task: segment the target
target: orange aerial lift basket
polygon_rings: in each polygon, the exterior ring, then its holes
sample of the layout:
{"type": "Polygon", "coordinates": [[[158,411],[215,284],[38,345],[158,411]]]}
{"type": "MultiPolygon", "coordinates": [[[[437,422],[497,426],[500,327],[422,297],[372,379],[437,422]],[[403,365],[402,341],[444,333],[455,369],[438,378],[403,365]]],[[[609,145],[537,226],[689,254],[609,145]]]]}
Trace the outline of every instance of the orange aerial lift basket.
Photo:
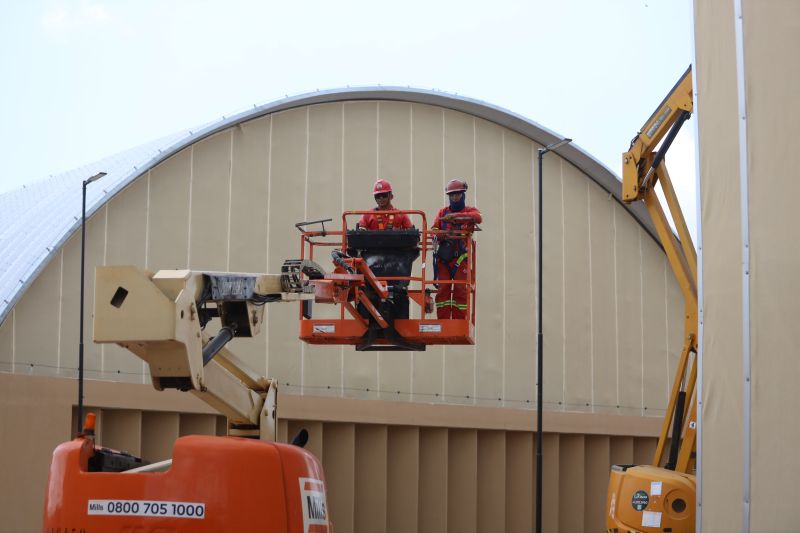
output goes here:
{"type": "Polygon", "coordinates": [[[474,345],[476,286],[476,247],[472,232],[480,228],[465,225],[461,230],[433,230],[428,228],[425,212],[416,210],[387,212],[373,211],[345,211],[342,216],[342,230],[329,232],[324,225],[332,219],[296,223],[301,232],[301,260],[293,265],[288,261],[283,269],[296,269],[314,290],[314,302],[318,304],[336,304],[340,308],[333,318],[314,317],[310,299],[301,303],[300,318],[300,339],[310,344],[355,345],[357,351],[374,350],[403,350],[424,351],[427,345],[474,345]],[[406,214],[416,223],[420,221],[419,228],[377,231],[348,228],[348,219],[366,214],[406,214]],[[440,285],[466,285],[465,318],[436,318],[434,294],[440,285]],[[466,253],[467,273],[465,280],[436,279],[436,255],[443,253],[445,240],[455,243],[466,253]],[[327,274],[315,263],[327,257],[333,262],[334,270],[327,274]],[[317,225],[322,229],[311,230],[306,228],[317,225]]]}

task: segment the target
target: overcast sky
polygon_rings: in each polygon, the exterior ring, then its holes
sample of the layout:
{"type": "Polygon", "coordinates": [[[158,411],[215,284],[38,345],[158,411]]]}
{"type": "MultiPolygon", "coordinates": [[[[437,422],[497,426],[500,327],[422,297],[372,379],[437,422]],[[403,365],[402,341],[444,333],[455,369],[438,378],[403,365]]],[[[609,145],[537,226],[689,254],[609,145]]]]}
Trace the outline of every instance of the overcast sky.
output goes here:
{"type": "MultiPolygon", "coordinates": [[[[425,1],[381,2],[377,0],[340,1],[148,0],[0,0],[0,65],[4,81],[0,85],[0,143],[3,159],[0,169],[0,193],[176,132],[288,95],[348,86],[396,85],[439,90],[479,99],[522,115],[567,137],[619,175],[621,154],[640,127],[692,61],[692,0],[561,0],[425,1]]],[[[694,119],[670,151],[667,161],[691,228],[695,227],[694,119]]]]}

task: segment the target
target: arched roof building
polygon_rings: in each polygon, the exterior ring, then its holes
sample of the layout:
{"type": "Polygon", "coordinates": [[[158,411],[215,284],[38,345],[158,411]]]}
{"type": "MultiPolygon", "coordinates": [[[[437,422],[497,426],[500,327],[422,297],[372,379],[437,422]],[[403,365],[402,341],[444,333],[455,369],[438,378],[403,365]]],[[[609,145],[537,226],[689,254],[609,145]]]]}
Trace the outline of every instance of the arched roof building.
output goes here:
{"type": "MultiPolygon", "coordinates": [[[[0,369],[19,391],[39,386],[21,376],[37,376],[61,391],[77,371],[81,180],[103,170],[109,175],[88,187],[87,302],[93,301],[91,274],[97,264],[135,264],[151,270],[166,268],[274,273],[300,250],[294,222],[338,216],[343,210],[371,208],[371,185],[379,176],[393,181],[396,206],[434,213],[444,202],[443,183],[455,176],[470,182],[468,201],[480,207],[486,220],[478,237],[476,346],[431,347],[425,352],[354,352],[348,347],[305,346],[297,339],[296,314],[267,308],[267,333],[251,341],[234,340],[231,348],[257,371],[278,380],[284,396],[284,435],[302,423],[311,426],[312,448],[327,465],[340,461],[328,474],[336,529],[390,528],[404,531],[443,520],[456,530],[488,520],[526,527],[531,521],[532,410],[535,406],[536,217],[537,149],[561,138],[538,124],[487,103],[448,94],[402,88],[382,87],[317,92],[264,105],[1,196],[0,369]],[[503,490],[486,492],[482,477],[497,466],[503,490]],[[357,483],[365,469],[379,471],[377,493],[357,483]],[[456,512],[457,500],[472,502],[475,516],[456,512]],[[430,494],[410,501],[391,497],[401,491],[430,494]],[[378,446],[380,453],[359,455],[362,446],[378,446]],[[411,478],[392,464],[408,465],[411,478]]],[[[618,178],[576,145],[568,145],[544,157],[544,265],[545,407],[550,414],[550,456],[566,458],[548,479],[563,491],[604,484],[609,462],[639,462],[653,450],[658,418],[668,399],[671,373],[682,343],[682,297],[642,208],[620,203],[618,178]]],[[[173,438],[192,430],[195,419],[185,411],[210,417],[208,409],[150,391],[143,363],[118,347],[86,344],[86,374],[103,391],[122,380],[119,399],[86,401],[106,411],[106,436],[156,460],[168,455],[173,438]]],[[[565,501],[547,521],[563,530],[577,530],[601,520],[605,489],[576,508],[565,501]]],[[[72,400],[59,396],[60,408],[41,415],[52,422],[47,443],[68,438],[72,400]]],[[[91,304],[86,307],[87,339],[91,338],[91,304]]]]}

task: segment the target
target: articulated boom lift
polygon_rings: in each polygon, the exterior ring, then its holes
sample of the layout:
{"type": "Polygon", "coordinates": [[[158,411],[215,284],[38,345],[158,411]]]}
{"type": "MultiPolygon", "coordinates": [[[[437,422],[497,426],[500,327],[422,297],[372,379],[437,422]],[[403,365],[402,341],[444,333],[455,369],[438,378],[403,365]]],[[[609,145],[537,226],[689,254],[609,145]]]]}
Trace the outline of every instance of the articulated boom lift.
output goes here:
{"type": "Polygon", "coordinates": [[[276,383],[256,374],[224,347],[232,338],[256,336],[263,323],[265,303],[314,298],[291,269],[283,275],[261,275],[206,273],[183,270],[160,271],[154,275],[132,266],[97,268],[94,314],[95,343],[116,343],[148,362],[153,386],[159,390],[172,388],[193,393],[228,418],[228,438],[189,435],[176,440],[172,460],[144,466],[139,458],[95,445],[92,414],[85,433],[59,446],[53,455],[44,512],[44,531],[266,531],[303,533],[332,531],[326,507],[324,471],[315,457],[301,448],[305,436],[296,438],[297,446],[276,443],[276,383]],[[209,337],[206,326],[216,317],[221,325],[213,337],[209,337]]]}
{"type": "Polygon", "coordinates": [[[690,67],[630,144],[630,150],[623,154],[623,200],[627,203],[642,201],[648,210],[668,260],[683,293],[685,304],[684,342],[664,420],[652,464],[647,466],[613,465],[609,483],[606,524],[609,531],[678,532],[693,532],[695,528],[695,477],[697,344],[698,321],[696,253],[663,158],[683,123],[691,116],[693,109],[692,77],[690,67]],[[670,227],[655,189],[655,183],[659,183],[680,239],[678,243],[670,227]],[[662,140],[660,150],[655,149],[662,140]],[[667,445],[670,427],[669,450],[667,445]]]}

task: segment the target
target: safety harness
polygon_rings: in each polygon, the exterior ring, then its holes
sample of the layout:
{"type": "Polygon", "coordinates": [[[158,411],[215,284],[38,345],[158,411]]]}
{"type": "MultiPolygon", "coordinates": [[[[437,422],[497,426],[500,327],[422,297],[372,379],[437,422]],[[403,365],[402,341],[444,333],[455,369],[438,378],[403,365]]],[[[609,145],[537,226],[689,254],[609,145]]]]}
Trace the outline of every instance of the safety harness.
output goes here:
{"type": "MultiPolygon", "coordinates": [[[[384,224],[384,214],[377,214],[376,218],[378,225],[379,230],[393,230],[395,215],[390,213],[387,218],[388,218],[388,223],[384,224]]],[[[380,208],[376,208],[373,210],[378,211],[380,208]]]]}

